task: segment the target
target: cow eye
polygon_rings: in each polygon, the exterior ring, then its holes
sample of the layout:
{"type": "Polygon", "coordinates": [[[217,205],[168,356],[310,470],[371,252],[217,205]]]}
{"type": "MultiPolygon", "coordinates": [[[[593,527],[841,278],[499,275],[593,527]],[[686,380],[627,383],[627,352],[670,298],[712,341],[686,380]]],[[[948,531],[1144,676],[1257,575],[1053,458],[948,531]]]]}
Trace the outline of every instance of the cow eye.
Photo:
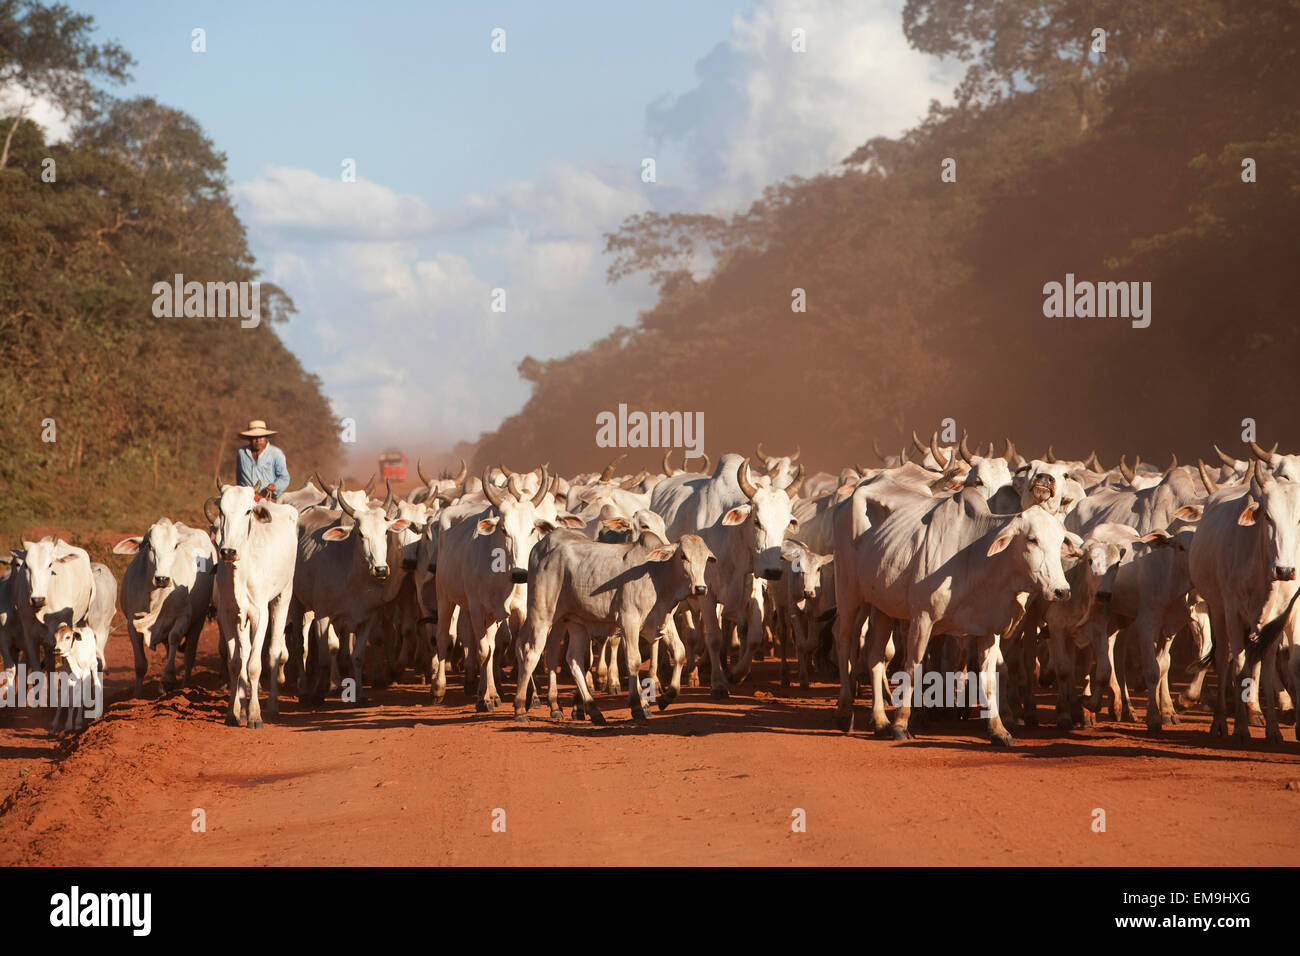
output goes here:
{"type": "Polygon", "coordinates": [[[1028,536],[1027,539],[1028,543],[1033,544],[1038,544],[1038,539],[1034,536],[1028,536]]]}

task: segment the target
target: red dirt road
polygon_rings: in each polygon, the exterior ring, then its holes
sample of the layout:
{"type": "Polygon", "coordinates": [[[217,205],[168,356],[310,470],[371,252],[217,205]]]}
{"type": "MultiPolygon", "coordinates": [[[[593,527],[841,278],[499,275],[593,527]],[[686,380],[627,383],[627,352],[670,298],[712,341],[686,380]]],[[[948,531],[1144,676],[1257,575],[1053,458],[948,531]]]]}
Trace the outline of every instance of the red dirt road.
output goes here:
{"type": "MultiPolygon", "coordinates": [[[[280,720],[259,731],[226,727],[211,628],[205,633],[194,687],[165,699],[115,702],[76,742],[49,739],[45,712],[0,713],[0,863],[11,865],[488,864],[1217,865],[1293,865],[1300,856],[1300,746],[1285,726],[1286,746],[1267,749],[1258,739],[1247,751],[1210,740],[1203,710],[1158,737],[1138,725],[1109,724],[1066,734],[1048,728],[1019,734],[1015,750],[997,751],[984,741],[980,720],[930,725],[915,742],[901,744],[830,730],[835,688],[822,683],[804,695],[780,696],[772,661],[757,665],[754,679],[719,704],[698,688],[641,727],[605,697],[608,728],[543,718],[516,725],[509,705],[492,715],[477,715],[453,681],[445,707],[425,706],[426,689],[410,683],[371,693],[378,703],[362,708],[331,701],[318,711],[301,710],[290,696],[280,720]],[[792,831],[796,807],[806,814],[806,832],[792,831]],[[1105,811],[1105,833],[1091,829],[1097,807],[1105,811]],[[504,811],[505,832],[493,832],[494,811],[504,811]],[[195,809],[204,811],[206,832],[194,832],[195,809]]],[[[128,639],[117,633],[109,642],[110,699],[124,695],[132,665],[128,639]]],[[[146,693],[157,695],[160,658],[153,660],[146,693]]],[[[1050,716],[1046,695],[1039,697],[1040,717],[1050,716]]]]}

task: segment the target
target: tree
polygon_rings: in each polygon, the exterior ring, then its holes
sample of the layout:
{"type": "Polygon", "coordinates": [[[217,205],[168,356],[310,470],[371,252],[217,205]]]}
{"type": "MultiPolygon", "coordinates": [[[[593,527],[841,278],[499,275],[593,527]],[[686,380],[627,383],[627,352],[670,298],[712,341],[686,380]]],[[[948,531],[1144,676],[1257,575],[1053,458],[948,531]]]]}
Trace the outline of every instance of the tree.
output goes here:
{"type": "Polygon", "coordinates": [[[32,0],[0,0],[0,90],[16,86],[22,93],[17,113],[10,125],[0,155],[0,170],[7,166],[13,135],[30,103],[26,97],[48,97],[67,115],[91,113],[100,98],[90,79],[95,76],[122,83],[131,78],[127,70],[136,62],[115,41],[96,45],[90,39],[94,22],[92,17],[76,13],[62,3],[46,7],[32,0]]]}

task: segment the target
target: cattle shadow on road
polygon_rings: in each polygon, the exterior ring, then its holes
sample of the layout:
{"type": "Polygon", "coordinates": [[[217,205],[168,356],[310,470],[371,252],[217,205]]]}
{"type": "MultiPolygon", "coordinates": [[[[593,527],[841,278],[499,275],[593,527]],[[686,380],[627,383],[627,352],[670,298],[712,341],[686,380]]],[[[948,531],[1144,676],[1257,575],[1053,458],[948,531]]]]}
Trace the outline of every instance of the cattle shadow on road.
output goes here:
{"type": "Polygon", "coordinates": [[[986,741],[978,742],[959,741],[937,737],[921,737],[898,745],[909,748],[937,750],[982,750],[1031,759],[1160,758],[1179,760],[1235,763],[1295,765],[1300,749],[1295,746],[1264,745],[1258,740],[1249,749],[1211,743],[1207,735],[1198,733],[1169,747],[1154,746],[1149,742],[1130,745],[1091,737],[1044,742],[1040,739],[1018,739],[1016,748],[1004,749],[996,748],[986,741]]]}

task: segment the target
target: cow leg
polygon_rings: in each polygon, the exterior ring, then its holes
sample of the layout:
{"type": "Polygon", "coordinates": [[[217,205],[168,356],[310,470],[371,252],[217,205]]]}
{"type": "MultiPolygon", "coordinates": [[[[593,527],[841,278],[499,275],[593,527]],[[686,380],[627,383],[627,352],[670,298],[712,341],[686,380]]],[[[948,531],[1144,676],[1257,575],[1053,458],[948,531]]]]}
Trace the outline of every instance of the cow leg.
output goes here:
{"type": "Polygon", "coordinates": [[[486,615],[480,612],[478,621],[473,621],[473,632],[479,635],[477,652],[478,672],[476,710],[480,712],[490,712],[501,703],[497,691],[493,666],[497,632],[502,623],[501,619],[482,620],[486,615]]]}
{"type": "Polygon", "coordinates": [[[623,631],[626,664],[628,672],[628,700],[632,719],[643,721],[648,719],[650,715],[642,696],[642,689],[640,681],[640,638],[644,618],[625,610],[620,616],[620,625],[623,631]]]}
{"type": "Polygon", "coordinates": [[[987,717],[987,726],[990,742],[995,746],[1009,747],[1014,745],[1014,739],[1004,726],[999,714],[997,679],[997,662],[999,655],[999,641],[997,635],[976,638],[980,664],[979,675],[980,686],[978,692],[983,710],[982,715],[987,717]]]}
{"type": "Polygon", "coordinates": [[[134,626],[132,622],[128,617],[127,626],[128,634],[131,642],[134,656],[135,675],[133,687],[133,698],[143,698],[143,683],[148,667],[148,662],[143,643],[143,636],[134,626]]]}
{"type": "Polygon", "coordinates": [[[358,706],[367,706],[371,702],[363,687],[365,650],[370,634],[375,622],[375,617],[368,617],[354,624],[349,623],[350,632],[352,676],[355,682],[356,702],[358,706]]]}
{"type": "Polygon", "coordinates": [[[1243,681],[1245,658],[1244,640],[1248,629],[1254,626],[1231,601],[1226,609],[1226,619],[1228,623],[1228,659],[1226,677],[1220,676],[1232,694],[1235,718],[1233,736],[1237,743],[1246,744],[1250,739],[1250,723],[1249,704],[1254,697],[1258,687],[1258,671],[1248,675],[1257,678],[1248,688],[1243,681]]]}
{"type": "MultiPolygon", "coordinates": [[[[1067,628],[1053,620],[1048,623],[1050,653],[1055,669],[1057,695],[1056,718],[1056,725],[1059,729],[1068,730],[1075,726],[1075,711],[1077,703],[1077,689],[1075,681],[1073,643],[1072,636],[1067,628]]],[[[1083,723],[1080,715],[1079,724],[1083,723]]]]}
{"type": "Polygon", "coordinates": [[[564,720],[564,713],[558,702],[558,671],[562,648],[566,643],[562,635],[558,635],[558,639],[548,639],[545,657],[548,680],[548,692],[547,696],[551,719],[558,720],[564,720]]]}
{"type": "Polygon", "coordinates": [[[700,626],[703,628],[711,666],[711,696],[717,700],[729,697],[725,668],[722,661],[723,645],[723,633],[718,621],[717,604],[711,595],[700,596],[700,626]]]}
{"type": "Polygon", "coordinates": [[[750,673],[755,653],[764,637],[764,620],[763,603],[752,593],[747,593],[744,600],[746,636],[741,649],[741,655],[730,675],[731,682],[737,684],[745,680],[750,673]]]}
{"type": "Polygon", "coordinates": [[[446,664],[451,651],[452,636],[452,617],[453,603],[440,597],[438,603],[436,637],[430,664],[431,678],[430,704],[440,704],[444,701],[446,693],[446,664]]]}
{"type": "Polygon", "coordinates": [[[1260,703],[1265,721],[1265,743],[1282,745],[1283,741],[1278,722],[1278,712],[1277,701],[1278,691],[1277,644],[1273,642],[1265,651],[1261,665],[1260,703]]]}
{"type": "MultiPolygon", "coordinates": [[[[547,639],[551,629],[551,621],[543,617],[540,612],[532,615],[524,622],[517,642],[516,689],[514,704],[515,720],[526,721],[528,708],[527,695],[535,668],[546,651],[547,639]]],[[[552,703],[552,711],[556,707],[552,703]]]]}
{"type": "Polygon", "coordinates": [[[239,611],[237,624],[235,628],[235,640],[231,649],[230,656],[232,699],[232,710],[227,722],[235,726],[245,725],[247,721],[246,710],[248,693],[247,662],[251,647],[251,641],[249,633],[251,625],[247,615],[239,611]]]}
{"type": "Polygon", "coordinates": [[[164,692],[169,693],[174,692],[177,686],[175,660],[181,639],[188,625],[188,621],[182,618],[174,622],[166,637],[167,652],[161,682],[164,692]]]}
{"type": "Polygon", "coordinates": [[[566,656],[575,684],[575,692],[580,699],[583,710],[595,725],[603,726],[607,723],[598,708],[586,678],[586,658],[590,644],[590,636],[585,629],[574,625],[570,625],[568,647],[566,656]]]}
{"type": "MultiPolygon", "coordinates": [[[[909,622],[904,668],[905,672],[912,680],[911,690],[915,693],[922,663],[929,643],[933,621],[928,612],[922,611],[915,615],[909,622]]],[[[896,712],[892,727],[894,740],[912,739],[913,735],[909,729],[912,694],[907,694],[896,712]]],[[[987,662],[987,669],[996,670],[996,654],[987,662]]],[[[991,709],[996,715],[996,703],[991,709]]],[[[996,648],[996,640],[992,646],[996,648]]]]}
{"type": "Polygon", "coordinates": [[[198,646],[200,640],[204,619],[202,615],[195,615],[191,621],[186,635],[185,656],[185,667],[184,680],[185,686],[189,684],[196,659],[198,646]]]}
{"type": "MultiPolygon", "coordinates": [[[[872,713],[873,733],[878,736],[887,736],[892,732],[886,708],[886,700],[890,699],[886,691],[888,666],[895,654],[894,638],[897,622],[874,609],[870,614],[866,639],[868,650],[867,664],[872,685],[872,713]]],[[[862,624],[857,624],[857,630],[861,632],[862,624]]]]}
{"type": "MultiPolygon", "coordinates": [[[[687,650],[678,633],[674,617],[670,614],[665,619],[663,633],[661,640],[665,646],[671,668],[671,676],[667,687],[661,687],[656,703],[660,711],[664,710],[676,699],[680,692],[682,674],[687,650]]],[[[658,641],[654,647],[658,649],[658,641]]]]}
{"type": "Polygon", "coordinates": [[[259,695],[262,664],[262,653],[269,621],[269,614],[266,608],[259,608],[255,622],[251,622],[251,637],[246,664],[248,692],[247,704],[248,710],[247,726],[251,729],[258,729],[263,726],[259,695]]]}
{"type": "Polygon", "coordinates": [[[1227,662],[1229,655],[1228,622],[1226,610],[1220,607],[1211,607],[1210,612],[1212,640],[1215,659],[1215,669],[1218,676],[1218,685],[1214,705],[1214,714],[1209,732],[1211,737],[1220,736],[1227,737],[1227,723],[1226,714],[1228,690],[1227,662]]]}
{"type": "Polygon", "coordinates": [[[835,725],[841,732],[848,733],[853,730],[853,703],[855,695],[855,667],[860,648],[862,633],[870,609],[864,604],[850,611],[848,604],[841,599],[840,613],[836,628],[836,656],[840,674],[840,690],[835,717],[835,725]]]}

